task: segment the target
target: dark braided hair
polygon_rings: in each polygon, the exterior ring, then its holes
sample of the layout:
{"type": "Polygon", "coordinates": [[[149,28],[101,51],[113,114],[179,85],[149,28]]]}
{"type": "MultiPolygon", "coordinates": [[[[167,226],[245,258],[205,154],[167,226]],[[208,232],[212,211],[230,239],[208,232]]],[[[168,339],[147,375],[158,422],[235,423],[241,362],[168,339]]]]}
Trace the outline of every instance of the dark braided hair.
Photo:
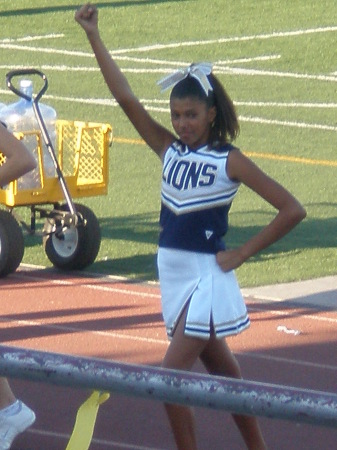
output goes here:
{"type": "Polygon", "coordinates": [[[216,110],[216,116],[210,130],[209,140],[208,144],[214,148],[219,149],[228,143],[233,141],[238,137],[240,129],[238,119],[234,105],[218,78],[211,73],[208,77],[210,83],[214,91],[209,91],[207,95],[197,79],[189,75],[174,86],[172,90],[170,98],[179,98],[194,97],[201,101],[205,102],[208,108],[215,106],[216,110]]]}

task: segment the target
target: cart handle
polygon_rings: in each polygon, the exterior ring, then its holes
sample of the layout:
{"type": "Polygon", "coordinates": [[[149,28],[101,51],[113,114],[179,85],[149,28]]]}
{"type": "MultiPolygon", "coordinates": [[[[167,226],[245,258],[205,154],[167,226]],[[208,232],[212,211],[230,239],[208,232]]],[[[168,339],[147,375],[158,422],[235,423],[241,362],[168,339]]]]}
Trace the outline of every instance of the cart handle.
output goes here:
{"type": "Polygon", "coordinates": [[[6,83],[8,88],[13,92],[20,97],[30,101],[38,102],[39,100],[48,88],[48,81],[46,75],[42,72],[36,69],[22,69],[20,70],[12,70],[6,74],[6,83]],[[13,85],[12,80],[14,77],[21,76],[25,75],[37,75],[41,77],[44,83],[40,91],[36,95],[34,99],[31,98],[27,95],[22,92],[17,88],[13,85]]]}
{"type": "Polygon", "coordinates": [[[6,78],[6,82],[9,89],[20,97],[33,102],[33,109],[45,143],[47,147],[57,173],[58,178],[65,198],[70,211],[77,223],[78,218],[74,204],[71,198],[70,193],[56,157],[54,148],[51,141],[38,104],[39,100],[46,91],[48,87],[48,81],[46,75],[42,72],[36,69],[27,68],[29,69],[14,70],[7,73],[6,78]],[[14,86],[11,78],[25,75],[37,75],[41,77],[44,83],[40,91],[36,95],[34,99],[23,93],[14,86]]]}

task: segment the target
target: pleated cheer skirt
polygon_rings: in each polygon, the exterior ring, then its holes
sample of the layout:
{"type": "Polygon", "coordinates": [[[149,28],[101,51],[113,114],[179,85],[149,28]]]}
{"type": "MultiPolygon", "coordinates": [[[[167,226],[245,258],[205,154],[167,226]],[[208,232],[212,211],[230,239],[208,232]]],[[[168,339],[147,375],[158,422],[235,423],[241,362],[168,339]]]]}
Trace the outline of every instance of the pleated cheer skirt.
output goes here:
{"type": "Polygon", "coordinates": [[[219,338],[237,334],[249,327],[250,323],[246,306],[239,287],[234,271],[223,272],[217,263],[215,255],[166,248],[160,247],[158,253],[158,265],[163,317],[169,339],[173,336],[177,324],[186,305],[188,309],[185,328],[185,335],[206,339],[213,333],[219,338]]]}

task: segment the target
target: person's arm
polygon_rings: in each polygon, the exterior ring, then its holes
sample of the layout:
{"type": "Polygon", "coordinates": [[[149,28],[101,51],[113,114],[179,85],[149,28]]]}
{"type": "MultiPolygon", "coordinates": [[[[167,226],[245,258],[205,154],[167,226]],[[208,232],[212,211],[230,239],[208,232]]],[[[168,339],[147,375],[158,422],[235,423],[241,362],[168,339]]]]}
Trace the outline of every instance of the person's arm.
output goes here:
{"type": "Polygon", "coordinates": [[[150,147],[161,157],[165,151],[175,139],[173,134],[163,127],[150,116],[133,92],[127,80],[107,50],[100,36],[98,28],[98,11],[93,5],[87,4],[79,9],[75,15],[75,19],[83,28],[86,34],[106,83],[112,94],[140,135],[150,147]]]}
{"type": "Polygon", "coordinates": [[[0,151],[6,158],[5,163],[0,166],[0,186],[3,186],[29,172],[35,168],[37,164],[35,158],[24,145],[22,142],[17,139],[0,123],[0,151]]]}
{"type": "Polygon", "coordinates": [[[274,207],[278,211],[274,219],[257,234],[251,238],[239,248],[218,253],[217,260],[222,269],[226,271],[237,268],[244,262],[251,257],[283,237],[297,225],[306,215],[306,211],[293,195],[281,185],[267,175],[238,150],[232,150],[229,155],[227,171],[230,178],[238,180],[254,191],[274,207]]]}

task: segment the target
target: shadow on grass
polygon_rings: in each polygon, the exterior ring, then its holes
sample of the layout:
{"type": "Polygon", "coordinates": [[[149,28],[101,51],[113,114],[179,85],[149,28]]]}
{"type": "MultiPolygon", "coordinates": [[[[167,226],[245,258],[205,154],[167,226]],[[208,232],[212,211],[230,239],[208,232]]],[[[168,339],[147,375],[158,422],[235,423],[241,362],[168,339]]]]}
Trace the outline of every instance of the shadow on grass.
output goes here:
{"type": "MultiPolygon", "coordinates": [[[[268,254],[273,254],[277,255],[277,253],[305,249],[324,248],[337,247],[337,218],[315,219],[308,217],[287,235],[279,241],[268,248],[268,254]]],[[[156,244],[159,232],[158,218],[158,214],[154,212],[152,213],[142,214],[131,216],[115,218],[111,217],[101,218],[100,222],[102,230],[102,238],[110,239],[114,239],[144,243],[156,244]]],[[[230,219],[229,231],[226,237],[227,247],[236,247],[241,245],[254,235],[261,231],[263,226],[249,224],[249,216],[256,218],[260,214],[266,217],[266,212],[261,212],[233,213],[232,217],[237,221],[239,215],[241,216],[240,221],[243,225],[237,226],[230,223],[234,221],[230,219]]],[[[255,256],[258,260],[259,255],[255,256]]],[[[264,222],[268,223],[268,219],[264,222]]]]}
{"type": "MultiPolygon", "coordinates": [[[[280,252],[285,252],[306,249],[320,249],[333,247],[337,247],[337,214],[336,217],[332,217],[321,219],[308,217],[302,222],[294,228],[291,232],[268,248],[268,255],[276,255],[280,252]]],[[[236,247],[241,245],[255,234],[262,230],[263,226],[249,225],[249,218],[254,217],[255,222],[258,215],[261,215],[265,224],[274,217],[271,213],[270,217],[265,211],[257,211],[259,212],[236,213],[231,217],[235,217],[235,221],[244,224],[239,226],[230,223],[229,230],[226,237],[226,241],[230,247],[236,247]]],[[[257,260],[261,255],[256,255],[257,260]]]]}
{"type": "Polygon", "coordinates": [[[159,217],[157,212],[152,212],[154,213],[139,214],[131,216],[121,217],[114,218],[114,217],[99,218],[101,228],[102,238],[123,240],[128,241],[132,241],[140,243],[156,243],[158,239],[159,227],[159,222],[158,224],[159,217]]]}
{"type": "Polygon", "coordinates": [[[91,273],[120,276],[129,278],[131,277],[139,281],[154,281],[158,280],[156,260],[156,253],[152,253],[148,254],[141,254],[129,257],[113,258],[108,258],[104,260],[96,260],[94,264],[88,268],[91,273]]]}
{"type": "MultiPolygon", "coordinates": [[[[30,7],[19,9],[14,9],[6,11],[0,12],[0,17],[12,16],[23,15],[33,15],[49,13],[57,12],[70,11],[74,11],[80,7],[82,3],[76,3],[78,4],[62,5],[57,6],[37,7],[30,7]]],[[[117,1],[107,2],[96,2],[95,4],[99,9],[106,8],[112,8],[134,6],[140,6],[163,3],[174,3],[188,0],[145,0],[141,1],[137,0],[127,0],[118,2],[117,1]]],[[[83,0],[83,5],[85,2],[83,0]]]]}
{"type": "MultiPolygon", "coordinates": [[[[333,248],[337,247],[337,219],[332,218],[320,220],[308,218],[294,229],[291,233],[268,248],[267,254],[263,252],[250,259],[248,263],[253,263],[268,259],[273,260],[283,259],[288,252],[300,252],[305,249],[333,248]]],[[[157,244],[158,232],[157,214],[151,214],[137,215],[129,217],[111,218],[105,218],[100,221],[102,228],[102,237],[106,239],[117,239],[127,242],[157,244]]],[[[157,279],[156,254],[139,254],[128,257],[123,256],[105,261],[96,261],[90,270],[99,273],[110,273],[128,276],[131,272],[138,278],[144,280],[157,279]]],[[[243,213],[242,226],[230,226],[227,237],[228,247],[236,247],[241,245],[261,230],[262,226],[250,225],[243,213]]]]}
{"type": "MultiPolygon", "coordinates": [[[[150,244],[156,248],[159,233],[158,216],[157,212],[150,213],[119,217],[105,217],[99,219],[101,228],[102,240],[119,241],[119,245],[139,244],[139,248],[135,247],[135,253],[131,256],[124,256],[122,249],[120,255],[107,255],[101,260],[97,259],[89,269],[91,272],[132,277],[142,280],[150,280],[157,279],[156,258],[156,251],[144,252],[143,244],[150,244]]],[[[262,261],[284,258],[288,252],[300,252],[305,249],[337,248],[337,218],[319,219],[313,219],[309,217],[285,237],[268,248],[267,252],[262,252],[249,260],[246,264],[262,261]]],[[[248,211],[244,213],[232,213],[232,222],[239,222],[244,225],[230,225],[226,240],[228,247],[234,248],[241,245],[261,230],[262,226],[248,224],[250,216],[256,221],[257,213],[266,216],[266,212],[252,212],[248,211]]],[[[41,239],[36,236],[26,236],[25,243],[26,247],[33,247],[41,245],[41,239]]]]}

